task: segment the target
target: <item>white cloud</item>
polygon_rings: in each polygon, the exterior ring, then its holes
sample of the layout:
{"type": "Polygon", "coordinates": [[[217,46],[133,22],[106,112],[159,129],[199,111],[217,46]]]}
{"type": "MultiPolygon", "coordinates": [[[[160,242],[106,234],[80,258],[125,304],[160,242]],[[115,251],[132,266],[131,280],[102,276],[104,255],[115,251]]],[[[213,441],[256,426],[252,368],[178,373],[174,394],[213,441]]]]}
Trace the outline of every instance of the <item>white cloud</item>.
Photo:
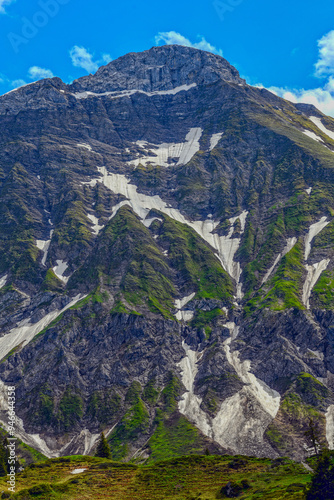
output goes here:
{"type": "Polygon", "coordinates": [[[167,32],[160,32],[155,38],[155,42],[158,46],[162,42],[168,45],[175,45],[173,44],[199,49],[217,54],[223,56],[222,50],[217,48],[206,41],[202,36],[200,41],[196,43],[193,43],[188,39],[179,33],[172,31],[167,32]]]}
{"type": "Polygon", "coordinates": [[[70,51],[70,55],[72,63],[75,67],[83,68],[89,73],[95,73],[101,65],[106,65],[112,61],[111,55],[106,53],[102,55],[101,59],[94,61],[93,56],[86,48],[78,46],[74,46],[70,51]]]}
{"type": "Polygon", "coordinates": [[[21,87],[28,84],[27,83],[25,80],[21,79],[18,79],[13,81],[12,80],[11,85],[12,89],[15,89],[21,87]]]}
{"type": "Polygon", "coordinates": [[[316,70],[315,75],[319,77],[323,77],[329,75],[333,75],[334,71],[334,29],[324,36],[318,41],[319,53],[319,59],[315,66],[316,70]]]}
{"type": "MultiPolygon", "coordinates": [[[[31,66],[28,71],[28,78],[35,81],[46,78],[51,78],[54,76],[50,70],[38,67],[39,66],[31,66]]],[[[24,79],[20,78],[11,81],[9,78],[2,74],[0,74],[0,84],[4,84],[8,85],[12,89],[16,89],[20,87],[24,86],[28,84],[24,79]]]]}
{"type": "MultiPolygon", "coordinates": [[[[324,88],[318,88],[306,90],[304,89],[294,89],[275,87],[269,87],[268,90],[269,90],[277,95],[294,103],[301,103],[312,104],[326,115],[334,116],[334,97],[327,87],[324,88]]],[[[332,80],[332,86],[334,83],[332,80]]]]}
{"type": "Polygon", "coordinates": [[[0,13],[5,13],[5,6],[10,5],[8,4],[14,3],[12,2],[16,0],[0,0],[0,13]]]}
{"type": "Polygon", "coordinates": [[[328,81],[325,86],[325,89],[330,92],[334,94],[334,76],[330,76],[332,77],[329,77],[328,81]]]}
{"type": "MultiPolygon", "coordinates": [[[[318,60],[315,66],[315,76],[325,79],[323,86],[310,89],[300,89],[284,87],[269,87],[268,89],[277,95],[294,103],[301,103],[312,104],[325,114],[329,115],[334,117],[334,29],[322,37],[318,42],[319,51],[318,60]]],[[[264,87],[261,85],[254,85],[260,87],[264,87]]]]}
{"type": "Polygon", "coordinates": [[[105,64],[106,65],[110,63],[113,59],[112,58],[110,55],[111,54],[103,54],[102,57],[101,62],[105,64]]]}
{"type": "Polygon", "coordinates": [[[53,74],[51,70],[42,68],[37,66],[33,66],[29,68],[28,73],[29,78],[35,81],[42,79],[49,78],[53,78],[53,74]]]}
{"type": "Polygon", "coordinates": [[[95,73],[98,69],[98,63],[93,61],[93,56],[85,47],[74,46],[70,51],[70,55],[72,62],[75,67],[83,68],[89,73],[95,73]]]}

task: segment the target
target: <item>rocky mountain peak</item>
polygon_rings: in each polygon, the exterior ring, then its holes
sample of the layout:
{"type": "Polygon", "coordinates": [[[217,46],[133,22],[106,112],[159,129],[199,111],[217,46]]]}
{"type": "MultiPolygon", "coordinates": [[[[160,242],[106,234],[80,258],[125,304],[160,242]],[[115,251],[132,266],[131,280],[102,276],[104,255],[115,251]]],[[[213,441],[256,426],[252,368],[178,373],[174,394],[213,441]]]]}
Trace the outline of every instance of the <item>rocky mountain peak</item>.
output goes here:
{"type": "MultiPolygon", "coordinates": [[[[313,450],[304,433],[313,418],[321,441],[334,449],[334,120],[309,105],[293,104],[264,89],[248,86],[222,57],[191,48],[165,45],[140,53],[129,54],[68,86],[56,77],[35,82],[0,97],[0,396],[5,400],[6,386],[17,387],[17,436],[49,456],[92,452],[101,430],[106,431],[114,460],[139,459],[155,460],[194,452],[227,453],[304,460],[313,450]]],[[[7,426],[8,416],[0,404],[0,425],[7,426]]]]}
{"type": "Polygon", "coordinates": [[[74,91],[81,92],[85,91],[100,92],[127,90],[140,90],[148,92],[170,90],[185,85],[197,84],[197,85],[213,83],[222,80],[237,83],[246,83],[240,77],[238,71],[222,57],[214,54],[193,48],[176,45],[156,47],[140,53],[130,53],[100,68],[95,75],[90,75],[77,80],[70,86],[74,91]]]}

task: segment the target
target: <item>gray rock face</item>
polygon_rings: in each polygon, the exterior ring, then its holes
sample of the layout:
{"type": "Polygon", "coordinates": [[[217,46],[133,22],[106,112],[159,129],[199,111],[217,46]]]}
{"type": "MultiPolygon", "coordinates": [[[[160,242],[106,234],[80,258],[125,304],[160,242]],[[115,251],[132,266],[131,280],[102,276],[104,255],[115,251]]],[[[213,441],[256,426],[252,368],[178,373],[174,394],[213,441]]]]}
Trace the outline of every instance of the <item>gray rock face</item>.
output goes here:
{"type": "Polygon", "coordinates": [[[147,92],[170,90],[185,85],[198,84],[213,84],[220,80],[242,84],[246,83],[240,77],[236,69],[221,57],[208,52],[200,51],[196,49],[174,45],[156,47],[141,53],[130,53],[118,59],[99,69],[95,75],[81,78],[72,83],[70,89],[77,92],[90,91],[97,93],[130,90],[141,90],[147,92]]]}

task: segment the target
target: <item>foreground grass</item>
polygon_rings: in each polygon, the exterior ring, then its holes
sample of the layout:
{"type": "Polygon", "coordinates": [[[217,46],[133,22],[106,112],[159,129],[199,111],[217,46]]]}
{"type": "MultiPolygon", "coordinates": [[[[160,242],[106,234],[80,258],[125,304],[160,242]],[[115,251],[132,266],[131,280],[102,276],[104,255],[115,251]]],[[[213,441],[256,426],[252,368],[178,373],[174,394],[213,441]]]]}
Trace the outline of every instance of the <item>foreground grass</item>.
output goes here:
{"type": "Polygon", "coordinates": [[[32,465],[17,475],[16,493],[9,496],[5,478],[0,478],[1,498],[26,500],[30,499],[49,500],[57,499],[72,500],[100,500],[104,499],[127,500],[177,499],[182,500],[209,500],[226,497],[218,493],[229,481],[242,487],[241,499],[265,499],[269,500],[282,499],[296,500],[304,498],[303,487],[309,483],[311,476],[301,465],[287,459],[271,460],[246,457],[216,456],[202,456],[194,455],[156,463],[148,466],[117,462],[85,456],[77,456],[46,460],[32,465]],[[75,475],[71,474],[72,470],[86,468],[85,472],[75,475]]]}

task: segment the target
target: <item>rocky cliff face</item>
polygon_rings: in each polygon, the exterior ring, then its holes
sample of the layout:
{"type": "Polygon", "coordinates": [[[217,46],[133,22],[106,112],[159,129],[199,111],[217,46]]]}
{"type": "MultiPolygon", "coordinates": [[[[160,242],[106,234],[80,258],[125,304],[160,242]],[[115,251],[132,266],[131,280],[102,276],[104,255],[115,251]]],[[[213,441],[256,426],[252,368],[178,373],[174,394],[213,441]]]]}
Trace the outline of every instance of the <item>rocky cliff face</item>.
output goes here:
{"type": "Polygon", "coordinates": [[[248,86],[223,58],[185,47],[166,46],[138,54],[130,54],[67,86],[58,77],[41,81],[0,96],[0,336],[1,422],[5,422],[5,385],[17,386],[18,435],[48,455],[91,452],[101,429],[107,433],[115,460],[137,456],[154,460],[203,450],[302,459],[312,451],[305,435],[311,418],[316,424],[318,440],[334,448],[334,363],[333,352],[334,264],[334,121],[311,106],[291,104],[264,90],[248,86]]]}
{"type": "Polygon", "coordinates": [[[237,70],[221,57],[208,52],[190,49],[184,46],[171,46],[155,47],[148,51],[140,53],[131,53],[124,56],[99,69],[95,75],[81,78],[73,83],[70,88],[76,91],[82,92],[86,91],[103,93],[107,91],[121,92],[132,90],[148,92],[163,91],[171,91],[183,85],[204,85],[216,83],[220,80],[237,83],[246,84],[240,77],[237,70]]]}

